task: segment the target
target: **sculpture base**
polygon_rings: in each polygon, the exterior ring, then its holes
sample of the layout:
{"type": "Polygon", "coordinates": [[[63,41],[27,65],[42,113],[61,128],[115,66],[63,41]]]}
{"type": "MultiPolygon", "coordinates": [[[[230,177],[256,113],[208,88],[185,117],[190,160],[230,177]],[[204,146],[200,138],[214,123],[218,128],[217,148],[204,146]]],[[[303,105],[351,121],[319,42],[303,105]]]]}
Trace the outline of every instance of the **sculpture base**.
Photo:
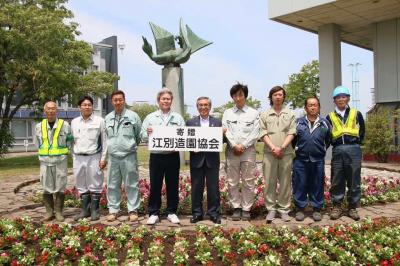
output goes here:
{"type": "Polygon", "coordinates": [[[184,101],[183,78],[183,68],[175,66],[169,66],[165,66],[162,70],[162,87],[166,87],[172,91],[173,95],[173,100],[171,110],[180,114],[184,117],[184,101]]]}

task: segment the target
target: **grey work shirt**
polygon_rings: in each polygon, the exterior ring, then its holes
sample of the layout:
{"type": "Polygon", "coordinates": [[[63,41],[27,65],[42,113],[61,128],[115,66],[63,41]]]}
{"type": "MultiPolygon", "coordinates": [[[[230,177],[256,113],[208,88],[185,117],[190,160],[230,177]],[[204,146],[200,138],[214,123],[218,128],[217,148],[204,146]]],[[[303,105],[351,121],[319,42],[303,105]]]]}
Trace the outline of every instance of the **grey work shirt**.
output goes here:
{"type": "MultiPolygon", "coordinates": [[[[58,146],[61,146],[70,148],[71,144],[71,130],[70,126],[68,122],[64,120],[59,136],[58,141],[58,146]]],[[[61,162],[67,159],[68,155],[62,155],[58,156],[39,156],[39,161],[47,166],[51,166],[61,162]]],[[[41,123],[38,123],[35,127],[35,144],[38,149],[42,143],[42,132],[41,123]]],[[[49,144],[51,145],[53,140],[53,136],[57,128],[58,118],[57,118],[52,129],[47,122],[47,131],[49,144]]]]}
{"type": "MultiPolygon", "coordinates": [[[[287,136],[291,134],[294,135],[296,134],[296,130],[295,115],[293,111],[287,108],[283,108],[279,114],[272,108],[261,114],[260,122],[261,126],[261,137],[268,135],[272,143],[276,146],[281,146],[287,136]]],[[[285,150],[284,154],[290,153],[294,153],[293,145],[289,145],[285,150]]],[[[269,148],[265,144],[265,152],[271,152],[269,148]]]]}
{"type": "Polygon", "coordinates": [[[241,110],[235,106],[225,111],[222,118],[222,123],[223,127],[227,129],[225,135],[231,148],[241,143],[245,148],[248,148],[256,143],[259,138],[260,129],[259,118],[259,112],[252,108],[245,105],[241,110]]]}
{"type": "Polygon", "coordinates": [[[101,152],[101,160],[105,162],[107,150],[107,138],[106,131],[105,122],[103,118],[92,114],[89,118],[85,120],[82,116],[80,116],[72,120],[71,125],[71,129],[74,140],[73,145],[73,153],[79,155],[79,154],[92,155],[101,152]]]}

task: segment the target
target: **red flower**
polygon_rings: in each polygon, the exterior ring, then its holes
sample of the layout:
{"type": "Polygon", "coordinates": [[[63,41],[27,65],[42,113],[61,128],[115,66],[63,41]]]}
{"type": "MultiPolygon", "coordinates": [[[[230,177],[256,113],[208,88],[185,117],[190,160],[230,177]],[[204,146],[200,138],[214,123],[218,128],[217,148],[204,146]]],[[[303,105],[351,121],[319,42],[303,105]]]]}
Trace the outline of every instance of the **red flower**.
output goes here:
{"type": "Polygon", "coordinates": [[[332,234],[336,231],[335,230],[331,225],[328,230],[329,235],[330,234],[332,234]]]}
{"type": "Polygon", "coordinates": [[[388,261],[386,260],[382,260],[384,261],[381,261],[380,265],[383,266],[389,266],[390,265],[388,261]]]}
{"type": "Polygon", "coordinates": [[[85,254],[89,253],[93,250],[92,249],[90,245],[86,245],[88,246],[85,246],[84,251],[85,254]]]}
{"type": "Polygon", "coordinates": [[[267,244],[263,243],[265,244],[263,244],[258,247],[258,251],[263,254],[266,253],[266,252],[268,249],[269,248],[267,244]]]}
{"type": "Polygon", "coordinates": [[[250,249],[246,251],[245,255],[246,257],[250,257],[254,255],[256,252],[254,249],[250,249]]]}
{"type": "Polygon", "coordinates": [[[64,250],[64,253],[69,256],[71,252],[71,248],[70,247],[66,247],[64,250]]]}

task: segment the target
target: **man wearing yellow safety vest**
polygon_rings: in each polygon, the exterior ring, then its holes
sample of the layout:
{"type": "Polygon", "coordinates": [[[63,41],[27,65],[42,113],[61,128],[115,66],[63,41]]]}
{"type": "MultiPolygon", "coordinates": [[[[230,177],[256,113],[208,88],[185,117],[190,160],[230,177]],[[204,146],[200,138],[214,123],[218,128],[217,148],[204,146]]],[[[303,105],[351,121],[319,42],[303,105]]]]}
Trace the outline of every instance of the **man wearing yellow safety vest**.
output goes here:
{"type": "Polygon", "coordinates": [[[40,179],[43,189],[43,201],[46,209],[46,213],[43,221],[51,221],[54,217],[54,210],[56,220],[60,222],[64,221],[63,213],[64,199],[64,193],[67,183],[67,157],[72,137],[70,133],[70,126],[67,121],[57,118],[57,107],[56,103],[52,101],[48,101],[44,106],[44,112],[47,119],[43,119],[41,123],[37,124],[35,129],[36,137],[36,143],[39,149],[38,150],[40,165],[40,179]]]}
{"type": "Polygon", "coordinates": [[[328,114],[327,119],[332,125],[332,143],[333,148],[332,152],[331,171],[331,184],[330,195],[333,206],[330,216],[333,221],[339,218],[343,215],[342,205],[347,185],[347,190],[348,216],[355,220],[361,219],[356,208],[360,206],[361,190],[360,184],[361,180],[361,168],[362,154],[360,146],[364,138],[365,132],[364,120],[362,114],[354,108],[350,108],[348,105],[350,98],[349,88],[342,86],[337,86],[333,92],[333,97],[336,109],[328,114]]]}

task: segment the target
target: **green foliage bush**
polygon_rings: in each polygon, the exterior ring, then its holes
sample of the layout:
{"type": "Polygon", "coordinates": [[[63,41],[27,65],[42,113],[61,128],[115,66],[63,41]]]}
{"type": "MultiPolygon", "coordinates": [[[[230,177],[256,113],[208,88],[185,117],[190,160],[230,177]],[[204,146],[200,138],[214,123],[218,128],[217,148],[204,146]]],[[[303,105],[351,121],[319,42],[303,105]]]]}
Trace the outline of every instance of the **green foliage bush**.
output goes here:
{"type": "Polygon", "coordinates": [[[393,139],[393,133],[392,128],[390,123],[392,115],[388,110],[383,108],[380,108],[371,113],[367,116],[365,127],[366,125],[366,132],[364,144],[364,151],[369,154],[373,155],[377,158],[378,162],[387,162],[388,156],[394,150],[393,139]]]}

